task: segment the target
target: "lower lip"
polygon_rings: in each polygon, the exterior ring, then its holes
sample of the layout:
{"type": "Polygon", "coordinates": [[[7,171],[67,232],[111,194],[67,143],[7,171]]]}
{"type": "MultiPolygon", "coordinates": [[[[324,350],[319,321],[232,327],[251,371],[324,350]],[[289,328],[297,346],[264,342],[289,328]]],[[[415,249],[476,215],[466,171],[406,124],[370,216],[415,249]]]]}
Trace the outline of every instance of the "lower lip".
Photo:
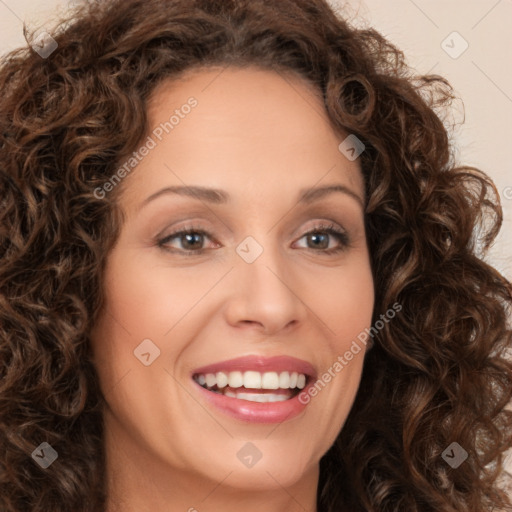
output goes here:
{"type": "Polygon", "coordinates": [[[299,401],[299,397],[310,388],[313,384],[312,382],[304,388],[294,397],[285,401],[261,403],[244,400],[226,396],[222,394],[212,392],[207,390],[197,383],[193,381],[199,391],[209,403],[224,413],[239,420],[252,423],[281,423],[297,416],[304,411],[309,402],[304,404],[299,401]]]}

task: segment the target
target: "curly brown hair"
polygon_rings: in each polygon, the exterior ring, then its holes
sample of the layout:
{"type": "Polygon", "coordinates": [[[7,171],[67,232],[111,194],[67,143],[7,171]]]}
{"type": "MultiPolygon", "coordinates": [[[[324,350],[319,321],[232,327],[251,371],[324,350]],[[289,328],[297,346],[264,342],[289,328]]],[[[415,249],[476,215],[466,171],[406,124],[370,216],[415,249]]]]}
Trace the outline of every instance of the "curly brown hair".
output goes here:
{"type": "Polygon", "coordinates": [[[440,117],[455,97],[449,82],[437,75],[417,76],[405,62],[403,53],[373,29],[355,29],[323,0],[116,0],[85,4],[61,20],[53,36],[59,47],[45,59],[30,47],[15,50],[2,58],[0,69],[0,447],[0,509],[5,512],[103,511],[106,501],[102,415],[105,401],[91,357],[89,334],[104,304],[103,277],[106,260],[124,221],[117,202],[123,184],[101,199],[96,193],[148,131],[146,104],[157,84],[191,69],[212,66],[257,66],[280,73],[293,72],[310,81],[323,95],[326,110],[334,126],[357,136],[367,147],[360,157],[367,197],[365,219],[375,286],[375,320],[398,301],[403,311],[374,336],[375,346],[367,353],[359,390],[349,416],[334,444],[320,461],[318,512],[479,512],[489,509],[512,510],[512,502],[498,483],[504,451],[512,446],[512,412],[505,408],[512,398],[512,363],[507,357],[512,335],[506,319],[512,303],[512,284],[483,259],[502,225],[502,208],[492,179],[478,169],[456,165],[447,129],[440,117]],[[43,470],[29,458],[44,441],[59,452],[50,469],[43,470]],[[455,471],[440,456],[451,442],[458,442],[470,455],[455,471]]]}

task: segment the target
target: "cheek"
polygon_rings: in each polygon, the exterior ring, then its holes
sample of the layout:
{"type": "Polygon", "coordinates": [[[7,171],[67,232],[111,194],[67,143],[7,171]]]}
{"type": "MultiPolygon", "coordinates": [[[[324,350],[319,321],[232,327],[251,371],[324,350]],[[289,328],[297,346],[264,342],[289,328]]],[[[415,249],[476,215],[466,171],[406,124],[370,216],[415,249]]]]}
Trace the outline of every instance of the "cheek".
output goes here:
{"type": "Polygon", "coordinates": [[[339,415],[338,420],[342,423],[347,415],[358,387],[363,366],[367,337],[366,330],[371,327],[374,304],[374,284],[370,266],[365,258],[361,258],[357,264],[340,268],[339,272],[316,276],[315,296],[310,295],[311,304],[315,304],[315,311],[324,327],[325,338],[323,343],[318,343],[318,350],[323,353],[323,368],[318,377],[320,382],[317,387],[317,391],[327,403],[325,407],[339,415]],[[329,388],[331,391],[321,391],[329,388]]]}
{"type": "Polygon", "coordinates": [[[370,326],[374,307],[374,284],[369,264],[360,264],[340,268],[339,272],[333,272],[317,273],[314,280],[314,286],[309,282],[305,281],[303,294],[317,316],[324,324],[329,339],[334,340],[336,351],[343,350],[346,345],[350,345],[350,340],[370,326]]]}
{"type": "Polygon", "coordinates": [[[188,320],[201,298],[219,280],[216,272],[199,273],[192,268],[177,268],[173,269],[138,258],[127,250],[112,253],[105,274],[105,308],[91,334],[91,341],[95,364],[106,389],[114,384],[130,369],[140,369],[141,364],[134,353],[141,346],[148,347],[163,356],[155,360],[155,366],[163,364],[163,360],[173,357],[183,349],[180,338],[176,333],[185,329],[181,339],[186,340],[190,326],[188,320]],[[171,351],[166,343],[172,335],[173,342],[171,351]],[[151,340],[157,348],[150,344],[140,345],[147,339],[151,340]]]}
{"type": "MultiPolygon", "coordinates": [[[[184,315],[205,291],[208,285],[208,278],[205,283],[203,279],[191,270],[183,268],[171,269],[148,258],[142,258],[129,250],[125,250],[122,254],[112,254],[105,277],[106,289],[107,308],[110,313],[126,330],[135,336],[149,337],[154,336],[161,337],[184,315]]],[[[213,283],[216,276],[210,276],[209,280],[213,283]]]]}
{"type": "Polygon", "coordinates": [[[323,453],[332,445],[343,426],[353,404],[360,382],[366,349],[366,345],[362,340],[367,341],[365,332],[371,325],[374,303],[374,292],[372,275],[369,267],[361,267],[359,272],[353,271],[340,273],[334,283],[332,277],[324,281],[324,293],[317,293],[316,309],[322,321],[326,326],[324,342],[318,344],[318,351],[323,353],[321,359],[323,364],[314,387],[304,399],[316,404],[312,409],[318,412],[315,422],[315,430],[322,433],[319,448],[323,453]]]}

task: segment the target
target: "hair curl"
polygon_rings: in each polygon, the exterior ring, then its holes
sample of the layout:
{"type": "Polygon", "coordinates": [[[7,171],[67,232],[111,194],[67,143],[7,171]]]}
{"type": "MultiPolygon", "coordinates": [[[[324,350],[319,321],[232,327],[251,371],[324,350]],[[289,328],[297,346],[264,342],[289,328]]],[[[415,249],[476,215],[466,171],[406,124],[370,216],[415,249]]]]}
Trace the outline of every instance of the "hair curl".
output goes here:
{"type": "Polygon", "coordinates": [[[417,76],[405,63],[403,54],[374,29],[354,29],[322,0],[117,0],[85,5],[68,15],[53,34],[59,48],[45,60],[29,47],[15,50],[2,58],[0,70],[0,507],[3,512],[103,511],[106,497],[104,467],[102,412],[105,402],[91,358],[88,335],[104,302],[102,279],[106,260],[124,221],[117,202],[122,186],[100,199],[94,195],[148,131],[146,104],[157,84],[191,69],[212,66],[257,66],[280,73],[292,72],[308,80],[321,93],[332,125],[356,136],[367,146],[360,158],[367,194],[365,220],[375,286],[375,320],[398,301],[403,311],[374,337],[375,345],[366,355],[361,384],[351,411],[335,443],[320,461],[318,512],[479,512],[492,507],[512,509],[511,501],[497,483],[504,451],[512,446],[512,413],[505,408],[512,398],[512,364],[506,356],[512,337],[506,317],[512,303],[512,285],[482,258],[503,223],[499,197],[491,178],[476,168],[455,165],[447,130],[440,117],[454,99],[450,84],[438,75],[417,76]],[[40,442],[48,442],[60,454],[49,470],[43,470],[29,458],[40,442]],[[456,440],[470,455],[455,471],[440,457],[444,449],[456,440]]]}

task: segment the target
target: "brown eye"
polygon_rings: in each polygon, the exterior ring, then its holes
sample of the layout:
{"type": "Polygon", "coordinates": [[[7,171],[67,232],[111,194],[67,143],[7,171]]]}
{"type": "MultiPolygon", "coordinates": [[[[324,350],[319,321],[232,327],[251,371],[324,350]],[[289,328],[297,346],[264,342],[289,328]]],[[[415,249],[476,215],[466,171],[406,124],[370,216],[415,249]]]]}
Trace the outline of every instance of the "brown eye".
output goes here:
{"type": "Polygon", "coordinates": [[[303,238],[307,237],[307,247],[305,248],[318,252],[322,252],[326,254],[332,254],[337,253],[349,247],[350,245],[350,240],[346,232],[339,229],[331,223],[330,225],[320,225],[315,227],[303,235],[303,238]],[[329,243],[331,238],[338,240],[338,245],[329,249],[329,243]]]}
{"type": "Polygon", "coordinates": [[[159,240],[157,245],[162,248],[174,252],[182,252],[186,254],[200,254],[205,250],[204,247],[205,238],[211,238],[209,233],[199,228],[187,228],[173,233],[159,240]],[[177,239],[180,245],[177,247],[169,247],[171,241],[177,239]]]}

